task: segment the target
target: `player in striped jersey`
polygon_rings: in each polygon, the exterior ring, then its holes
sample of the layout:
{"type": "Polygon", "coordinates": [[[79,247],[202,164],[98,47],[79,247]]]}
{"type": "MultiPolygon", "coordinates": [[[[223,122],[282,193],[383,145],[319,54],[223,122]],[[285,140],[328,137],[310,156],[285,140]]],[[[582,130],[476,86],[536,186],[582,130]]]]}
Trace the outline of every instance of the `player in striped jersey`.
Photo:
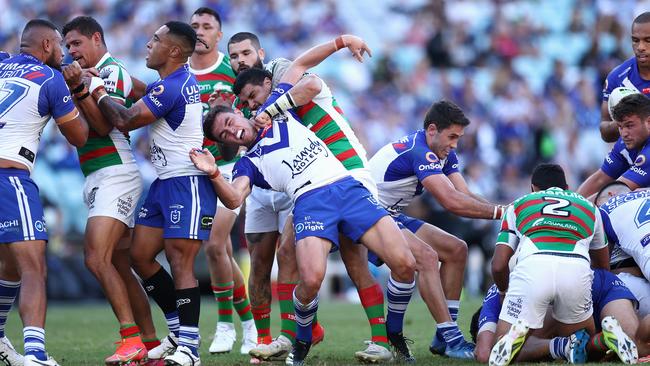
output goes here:
{"type": "MultiPolygon", "coordinates": [[[[218,209],[213,221],[210,237],[205,244],[205,250],[209,265],[212,289],[219,308],[219,315],[213,340],[209,348],[210,353],[226,353],[231,351],[237,335],[232,320],[233,304],[242,321],[243,335],[240,352],[245,355],[256,345],[257,335],[248,300],[242,272],[232,256],[232,244],[230,238],[230,234],[240,209],[229,210],[218,200],[218,209]]],[[[208,113],[210,95],[214,93],[229,94],[234,98],[231,90],[236,76],[230,65],[229,57],[217,49],[222,36],[220,15],[210,8],[203,7],[196,10],[191,17],[190,23],[197,33],[197,37],[204,42],[199,42],[189,62],[191,71],[196,77],[199,84],[204,115],[208,113]]],[[[204,145],[213,155],[220,170],[225,177],[230,177],[234,165],[238,157],[229,160],[224,157],[216,143],[205,138],[204,145]]]]}
{"type": "Polygon", "coordinates": [[[131,91],[131,78],[121,62],[113,57],[107,50],[101,25],[90,16],[78,16],[62,27],[66,45],[71,57],[81,66],[75,74],[69,74],[69,82],[78,87],[74,90],[76,103],[88,118],[91,127],[87,144],[77,149],[82,171],[86,179],[83,195],[89,211],[85,235],[85,263],[101,285],[119,323],[121,340],[114,354],[105,359],[106,365],[114,365],[126,362],[136,362],[146,358],[147,353],[143,338],[151,347],[156,345],[155,332],[146,295],[130,266],[129,251],[131,230],[134,226],[136,205],[142,193],[142,181],[131,149],[128,135],[118,130],[104,118],[81,79],[81,68],[95,68],[103,80],[104,87],[115,102],[130,107],[131,101],[127,97],[131,91]],[[136,317],[141,328],[136,323],[136,317]]]}
{"type": "Polygon", "coordinates": [[[525,341],[529,328],[538,329],[542,327],[547,310],[551,305],[553,318],[560,323],[557,330],[559,335],[567,335],[585,328],[590,334],[594,334],[594,328],[591,288],[593,277],[591,267],[609,269],[608,249],[600,212],[593,204],[580,195],[568,190],[564,173],[560,166],[552,164],[541,164],[534,170],[531,180],[532,192],[518,199],[508,208],[502,222],[492,263],[493,277],[500,293],[505,295],[497,326],[496,335],[501,338],[492,349],[489,360],[491,365],[499,366],[510,364],[525,341]],[[518,254],[517,262],[511,273],[508,264],[516,250],[518,254]]]}

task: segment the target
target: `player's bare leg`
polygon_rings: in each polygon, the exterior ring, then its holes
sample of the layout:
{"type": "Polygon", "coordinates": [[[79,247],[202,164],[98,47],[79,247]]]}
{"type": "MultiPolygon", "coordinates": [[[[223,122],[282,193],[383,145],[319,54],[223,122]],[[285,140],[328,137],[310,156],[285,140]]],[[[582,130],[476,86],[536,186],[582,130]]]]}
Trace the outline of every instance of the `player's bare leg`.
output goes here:
{"type": "MultiPolygon", "coordinates": [[[[610,349],[618,354],[621,360],[638,358],[639,353],[638,346],[646,343],[636,339],[639,328],[639,320],[634,307],[631,301],[627,299],[617,299],[606,304],[601,311],[601,318],[604,320],[609,317],[613,317],[620,328],[607,334],[607,329],[594,335],[589,343],[589,353],[590,359],[600,360],[610,349]],[[615,343],[608,340],[612,335],[618,338],[615,343]],[[626,348],[625,344],[629,344],[631,348],[626,348]]],[[[609,325],[614,329],[617,325],[609,325]]],[[[609,318],[606,322],[613,323],[609,318]]],[[[641,352],[645,351],[648,347],[644,345],[646,347],[641,352]]]]}

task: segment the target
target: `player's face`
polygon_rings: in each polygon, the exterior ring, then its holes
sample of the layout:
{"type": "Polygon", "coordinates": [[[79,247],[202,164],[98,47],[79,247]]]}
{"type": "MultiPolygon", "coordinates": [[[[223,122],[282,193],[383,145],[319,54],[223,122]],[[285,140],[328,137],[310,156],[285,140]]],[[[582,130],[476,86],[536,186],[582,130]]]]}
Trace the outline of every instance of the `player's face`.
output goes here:
{"type": "Polygon", "coordinates": [[[256,139],[257,133],[250,121],[245,118],[240,112],[236,111],[231,113],[219,113],[213,127],[213,133],[221,142],[232,145],[244,146],[248,146],[256,139]]]}
{"type": "Polygon", "coordinates": [[[634,23],[632,27],[631,38],[632,42],[632,46],[638,65],[644,67],[650,67],[650,22],[645,23],[634,23]]]}
{"type": "Polygon", "coordinates": [[[222,37],[221,26],[214,16],[207,14],[194,14],[191,19],[191,26],[196,32],[198,39],[202,40],[209,46],[208,48],[201,42],[197,42],[195,48],[194,52],[198,54],[206,54],[212,52],[216,52],[218,49],[218,43],[222,37]]]}
{"type": "Polygon", "coordinates": [[[265,103],[270,94],[271,90],[271,80],[266,77],[262,85],[255,85],[250,83],[245,85],[238,96],[242,104],[246,107],[251,110],[255,110],[265,103]]]}
{"type": "Polygon", "coordinates": [[[70,30],[65,37],[65,45],[71,57],[79,63],[82,68],[87,68],[94,67],[99,60],[97,60],[97,49],[98,45],[96,40],[93,38],[99,37],[99,33],[96,33],[97,36],[87,37],[83,35],[76,30],[70,30]]]}
{"type": "Polygon", "coordinates": [[[45,64],[60,71],[64,55],[63,46],[62,48],[63,40],[61,34],[57,31],[52,32],[52,36],[49,40],[50,45],[49,50],[50,53],[46,60],[45,64]]]}
{"type": "Polygon", "coordinates": [[[643,121],[638,115],[631,115],[623,118],[622,121],[617,121],[619,133],[627,149],[633,149],[642,147],[645,143],[649,136],[648,124],[648,120],[643,121]]]}
{"type": "Polygon", "coordinates": [[[167,35],[169,29],[164,25],[156,31],[151,39],[147,44],[146,66],[151,69],[158,70],[165,64],[169,51],[171,45],[167,35]]]}
{"type": "Polygon", "coordinates": [[[457,145],[460,138],[464,133],[464,126],[453,124],[449,127],[439,131],[434,124],[430,124],[427,130],[427,134],[431,136],[431,144],[429,146],[439,159],[446,159],[451,151],[457,148],[457,145]]]}
{"type": "Polygon", "coordinates": [[[233,43],[228,46],[231,66],[235,73],[237,74],[251,67],[263,68],[264,50],[255,48],[251,41],[247,39],[241,42],[233,43]]]}

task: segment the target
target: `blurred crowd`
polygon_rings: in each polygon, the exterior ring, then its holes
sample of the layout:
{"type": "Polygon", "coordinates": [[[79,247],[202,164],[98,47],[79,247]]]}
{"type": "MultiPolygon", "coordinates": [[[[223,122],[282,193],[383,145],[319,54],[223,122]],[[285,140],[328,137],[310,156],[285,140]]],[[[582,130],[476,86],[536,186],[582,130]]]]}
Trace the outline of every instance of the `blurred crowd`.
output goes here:
{"type": "MultiPolygon", "coordinates": [[[[187,20],[198,6],[211,6],[222,15],[224,36],[218,48],[225,53],[228,38],[238,31],[251,31],[259,35],[268,60],[277,57],[293,58],[311,46],[345,32],[362,36],[373,50],[373,57],[359,64],[343,51],[313,70],[327,81],[370,156],[385,144],[420,127],[426,110],[435,99],[448,98],[460,105],[472,121],[458,148],[465,177],[474,192],[505,204],[529,190],[529,173],[538,161],[552,161],[561,164],[569,173],[569,184],[574,188],[600,165],[608,146],[599,139],[601,88],[609,70],[632,55],[629,33],[634,16],[650,7],[650,1],[620,0],[549,0],[545,1],[429,0],[204,0],[52,0],[46,1],[0,0],[0,49],[16,53],[20,31],[29,18],[45,17],[61,25],[77,14],[93,15],[104,27],[108,48],[114,56],[123,60],[132,75],[151,83],[158,75],[144,66],[145,45],[158,26],[171,19],[187,20]]],[[[50,124],[45,132],[34,175],[48,208],[52,250],[64,257],[79,252],[86,216],[80,193],[83,181],[74,149],[62,140],[50,124]]],[[[481,244],[488,251],[494,236],[493,224],[474,220],[471,224],[443,213],[437,204],[425,196],[413,209],[416,214],[463,236],[470,244],[481,244]]],[[[146,185],[156,177],[148,163],[146,132],[135,132],[132,137],[146,185]]]]}

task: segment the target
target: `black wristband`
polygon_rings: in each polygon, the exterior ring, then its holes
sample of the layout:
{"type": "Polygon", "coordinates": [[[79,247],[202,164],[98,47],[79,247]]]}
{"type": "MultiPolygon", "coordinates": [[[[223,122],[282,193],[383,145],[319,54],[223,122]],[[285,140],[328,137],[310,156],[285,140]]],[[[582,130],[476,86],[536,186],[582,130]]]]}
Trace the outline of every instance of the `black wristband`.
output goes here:
{"type": "Polygon", "coordinates": [[[81,101],[90,96],[90,92],[87,92],[81,96],[76,98],[78,100],[76,101],[81,101]]]}
{"type": "Polygon", "coordinates": [[[82,83],[73,89],[71,91],[72,94],[76,94],[82,92],[84,90],[85,86],[83,82],[82,83]]]}

